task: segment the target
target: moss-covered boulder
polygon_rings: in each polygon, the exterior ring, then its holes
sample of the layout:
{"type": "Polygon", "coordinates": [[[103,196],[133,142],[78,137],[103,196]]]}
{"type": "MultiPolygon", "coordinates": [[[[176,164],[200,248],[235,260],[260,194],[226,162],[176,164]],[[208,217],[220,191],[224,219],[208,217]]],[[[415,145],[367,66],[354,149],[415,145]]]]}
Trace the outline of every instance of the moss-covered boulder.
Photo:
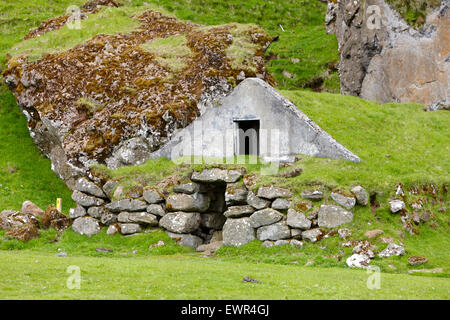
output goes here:
{"type": "Polygon", "coordinates": [[[229,93],[234,86],[247,77],[259,77],[274,85],[274,81],[264,68],[264,52],[273,39],[259,26],[234,24],[215,26],[202,26],[189,22],[181,21],[150,6],[129,7],[111,0],[97,0],[85,4],[75,15],[68,15],[43,21],[42,25],[28,33],[24,40],[13,48],[7,58],[7,67],[3,74],[5,81],[16,97],[19,106],[27,118],[31,136],[42,152],[52,160],[53,169],[73,188],[78,177],[86,175],[89,167],[95,163],[105,164],[111,168],[142,163],[148,155],[168,141],[176,130],[187,126],[220,97],[229,93]]]}

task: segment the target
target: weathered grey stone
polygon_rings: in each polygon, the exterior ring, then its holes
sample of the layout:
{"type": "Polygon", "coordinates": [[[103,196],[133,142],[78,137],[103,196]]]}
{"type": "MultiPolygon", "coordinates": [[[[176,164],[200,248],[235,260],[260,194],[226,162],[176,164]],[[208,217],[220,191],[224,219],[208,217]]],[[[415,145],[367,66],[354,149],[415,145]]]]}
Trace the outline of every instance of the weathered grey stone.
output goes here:
{"type": "Polygon", "coordinates": [[[290,197],[292,196],[292,192],[290,190],[273,186],[267,187],[263,186],[258,189],[258,191],[257,196],[262,198],[269,199],[273,200],[271,199],[290,197]]]}
{"type": "Polygon", "coordinates": [[[121,212],[118,216],[118,221],[124,223],[140,223],[147,224],[151,226],[156,226],[158,225],[158,221],[156,216],[152,214],[145,212],[121,212]]]}
{"type": "Polygon", "coordinates": [[[353,222],[353,213],[345,210],[341,207],[330,205],[321,205],[318,215],[318,223],[319,227],[323,227],[332,228],[339,226],[343,224],[353,222]]]}
{"type": "Polygon", "coordinates": [[[337,203],[345,208],[349,210],[353,208],[355,206],[356,202],[356,198],[352,195],[346,195],[339,191],[335,191],[331,193],[331,198],[337,203]]]}
{"type": "Polygon", "coordinates": [[[290,243],[290,241],[286,240],[277,240],[276,242],[275,240],[274,246],[278,246],[289,245],[290,243]]]}
{"type": "Polygon", "coordinates": [[[387,248],[382,251],[378,254],[379,257],[384,258],[395,256],[405,255],[405,249],[401,246],[393,243],[389,243],[391,244],[388,244],[387,248]]]}
{"type": "Polygon", "coordinates": [[[174,213],[169,213],[162,217],[159,223],[160,226],[169,231],[175,233],[185,234],[190,233],[196,230],[200,227],[201,217],[200,213],[194,212],[172,212],[174,213]]]}
{"type": "Polygon", "coordinates": [[[257,229],[257,236],[258,240],[262,241],[267,240],[278,240],[290,238],[291,233],[289,227],[287,226],[285,221],[282,221],[277,223],[266,226],[261,227],[257,229]]]}
{"type": "Polygon", "coordinates": [[[314,200],[322,200],[323,198],[323,192],[319,190],[306,190],[301,193],[301,197],[305,199],[314,200]]]}
{"type": "Polygon", "coordinates": [[[203,239],[197,236],[190,234],[183,234],[168,232],[166,232],[172,239],[176,241],[179,245],[196,249],[201,245],[203,244],[203,239]]]}
{"type": "Polygon", "coordinates": [[[211,169],[207,169],[200,172],[193,172],[192,177],[191,175],[191,180],[195,182],[208,183],[234,183],[238,181],[242,177],[241,173],[235,170],[224,170],[216,168],[211,169]]]}
{"type": "Polygon", "coordinates": [[[280,210],[286,210],[291,206],[291,202],[290,200],[278,198],[279,199],[274,200],[271,206],[273,209],[280,210]]]}
{"type": "Polygon", "coordinates": [[[150,204],[155,204],[160,203],[164,201],[164,197],[157,189],[152,187],[149,187],[145,189],[144,188],[143,195],[144,200],[150,204]]]}
{"type": "Polygon", "coordinates": [[[259,227],[268,225],[273,224],[281,220],[282,220],[283,216],[281,213],[275,210],[270,208],[268,208],[261,210],[257,211],[251,215],[249,219],[251,224],[253,228],[259,228],[259,227]]]}
{"type": "Polygon", "coordinates": [[[219,231],[217,230],[212,233],[212,238],[211,236],[210,242],[223,241],[223,235],[222,230],[219,231]]]}
{"type": "Polygon", "coordinates": [[[206,186],[202,184],[203,185],[194,182],[190,182],[185,184],[179,185],[174,186],[173,189],[174,192],[179,193],[192,194],[200,192],[206,192],[207,190],[206,186]]]}
{"type": "Polygon", "coordinates": [[[119,183],[118,182],[113,180],[108,180],[103,186],[103,190],[106,196],[110,199],[112,199],[114,190],[119,183]]]}
{"type": "Polygon", "coordinates": [[[365,233],[365,236],[370,239],[374,239],[378,237],[380,235],[384,233],[384,231],[382,230],[376,229],[374,230],[370,230],[365,233]]]}
{"type": "Polygon", "coordinates": [[[303,247],[303,242],[300,241],[295,239],[293,239],[289,241],[290,245],[294,246],[295,248],[302,249],[303,247]]]}
{"type": "Polygon", "coordinates": [[[241,218],[239,219],[227,219],[227,220],[223,228],[223,244],[226,246],[235,246],[237,247],[249,243],[255,239],[255,230],[250,223],[249,218],[241,218]]]}
{"type": "Polygon", "coordinates": [[[90,207],[89,209],[88,207],[87,214],[93,218],[100,219],[104,213],[105,214],[110,213],[103,207],[90,207]]]}
{"type": "Polygon", "coordinates": [[[366,268],[368,267],[370,263],[370,259],[367,255],[363,254],[353,254],[353,255],[348,258],[347,258],[346,262],[347,266],[352,267],[362,268],[366,268]]]}
{"type": "Polygon", "coordinates": [[[361,241],[353,248],[352,252],[355,254],[363,254],[367,256],[371,259],[372,259],[376,256],[375,255],[372,250],[373,248],[369,241],[365,240],[367,241],[361,241]]]}
{"type": "MultiPolygon", "coordinates": [[[[9,230],[13,228],[22,226],[27,225],[34,225],[37,229],[39,226],[39,222],[35,216],[31,214],[19,212],[12,210],[5,210],[0,213],[0,230],[9,230]]],[[[25,231],[26,227],[22,230],[25,231]]]]}
{"type": "Polygon", "coordinates": [[[289,209],[287,215],[287,225],[293,228],[295,228],[305,230],[310,229],[311,225],[311,221],[310,220],[306,218],[304,213],[298,212],[292,209],[289,209]]]}
{"type": "Polygon", "coordinates": [[[115,233],[120,233],[120,225],[117,223],[113,223],[115,224],[110,225],[107,230],[107,234],[110,235],[117,234],[115,233]]]}
{"type": "Polygon", "coordinates": [[[262,245],[262,246],[266,248],[270,248],[274,246],[274,242],[269,240],[267,240],[263,242],[262,245]]]}
{"type": "MultiPolygon", "coordinates": [[[[234,136],[236,129],[235,119],[260,119],[260,129],[269,131],[275,129],[281,131],[277,141],[278,151],[275,157],[269,147],[271,143],[261,143],[259,153],[262,159],[268,161],[278,160],[287,161],[293,161],[296,154],[304,154],[313,156],[348,159],[359,163],[360,159],[340,144],[310,119],[294,105],[268,84],[258,78],[247,78],[238,85],[229,96],[222,99],[219,107],[206,110],[204,114],[187,127],[175,134],[169,143],[151,155],[152,158],[165,157],[171,159],[189,156],[206,156],[226,159],[229,155],[229,150],[233,150],[235,141],[234,136]],[[189,147],[199,145],[199,148],[189,147]]],[[[208,174],[204,171],[200,180],[200,173],[195,173],[191,176],[193,181],[209,182],[222,181],[225,179],[214,178],[212,174],[208,174]]],[[[224,182],[235,182],[239,179],[233,180],[224,182]]]]}
{"type": "Polygon", "coordinates": [[[257,210],[260,210],[269,207],[271,202],[268,200],[262,199],[258,197],[251,191],[249,191],[247,195],[247,203],[257,210]]]}
{"type": "Polygon", "coordinates": [[[221,230],[226,221],[226,217],[222,214],[218,213],[205,213],[201,214],[201,226],[205,228],[219,230],[221,230]]]}
{"type": "Polygon", "coordinates": [[[300,239],[302,238],[302,234],[303,230],[299,229],[297,229],[291,228],[291,238],[296,239],[300,239]]]}
{"type": "Polygon", "coordinates": [[[343,240],[347,240],[352,234],[351,230],[350,230],[346,228],[342,228],[338,230],[338,234],[343,240]]]}
{"type": "Polygon", "coordinates": [[[112,213],[106,212],[101,216],[101,223],[104,225],[108,225],[108,226],[117,222],[118,220],[118,215],[112,213]]]}
{"type": "Polygon", "coordinates": [[[229,207],[227,211],[224,214],[225,217],[230,218],[237,218],[242,217],[249,216],[255,211],[254,208],[248,205],[243,205],[245,206],[235,206],[229,207]]]}
{"type": "Polygon", "coordinates": [[[208,210],[210,203],[210,199],[206,194],[197,193],[192,195],[184,194],[174,194],[169,196],[166,201],[166,207],[168,211],[187,211],[204,212],[208,210]]]}
{"type": "Polygon", "coordinates": [[[76,208],[71,208],[69,211],[69,217],[72,219],[74,219],[85,216],[87,213],[85,208],[79,205],[77,205],[76,208]]]}
{"type": "Polygon", "coordinates": [[[164,216],[166,213],[162,205],[158,204],[150,204],[147,208],[147,212],[160,217],[164,216]]]}
{"type": "Polygon", "coordinates": [[[351,191],[354,195],[358,204],[364,206],[368,205],[369,199],[368,195],[366,191],[363,187],[358,185],[352,188],[351,191]]]}
{"type": "Polygon", "coordinates": [[[228,184],[225,193],[225,201],[228,206],[246,204],[247,199],[248,191],[245,186],[241,186],[237,184],[228,184]]]}
{"type": "Polygon", "coordinates": [[[75,219],[75,220],[72,225],[72,230],[76,233],[90,237],[100,232],[101,229],[98,221],[95,219],[91,217],[82,217],[75,219]]]}
{"type": "Polygon", "coordinates": [[[133,212],[140,211],[145,211],[147,208],[148,204],[144,201],[136,199],[122,199],[124,200],[120,200],[112,202],[106,205],[105,207],[112,212],[114,212],[118,213],[124,211],[129,211],[133,212]]]}
{"type": "Polygon", "coordinates": [[[72,199],[78,204],[85,207],[97,206],[101,206],[105,203],[103,199],[98,198],[91,196],[88,195],[77,190],[75,190],[72,194],[72,199]]]}
{"type": "Polygon", "coordinates": [[[313,242],[319,241],[322,237],[323,236],[323,232],[320,229],[316,228],[314,229],[307,230],[302,232],[302,239],[306,241],[313,242]]]}
{"type": "Polygon", "coordinates": [[[428,106],[436,104],[450,105],[448,56],[449,48],[449,41],[445,41],[449,29],[448,14],[450,7],[447,0],[441,2],[441,7],[430,12],[426,18],[426,25],[420,30],[416,30],[411,26],[396,12],[394,7],[382,0],[373,0],[367,2],[348,0],[342,0],[335,3],[329,1],[327,19],[327,31],[336,33],[339,46],[340,62],[338,67],[340,80],[341,93],[353,95],[369,100],[376,100],[382,103],[393,102],[412,102],[424,104],[428,106]]]}
{"type": "Polygon", "coordinates": [[[23,202],[20,212],[27,214],[30,214],[36,217],[40,217],[46,212],[40,208],[35,204],[32,202],[27,200],[23,202]]]}
{"type": "Polygon", "coordinates": [[[140,233],[142,230],[139,224],[133,223],[124,223],[120,224],[120,231],[122,235],[129,235],[133,234],[140,233]]]}
{"type": "Polygon", "coordinates": [[[77,181],[75,187],[75,189],[81,192],[100,198],[106,198],[106,196],[100,187],[99,187],[91,181],[84,177],[77,179],[77,181]]]}
{"type": "Polygon", "coordinates": [[[405,204],[402,200],[396,199],[389,201],[390,207],[390,208],[391,213],[396,213],[404,209],[405,208],[405,204]]]}

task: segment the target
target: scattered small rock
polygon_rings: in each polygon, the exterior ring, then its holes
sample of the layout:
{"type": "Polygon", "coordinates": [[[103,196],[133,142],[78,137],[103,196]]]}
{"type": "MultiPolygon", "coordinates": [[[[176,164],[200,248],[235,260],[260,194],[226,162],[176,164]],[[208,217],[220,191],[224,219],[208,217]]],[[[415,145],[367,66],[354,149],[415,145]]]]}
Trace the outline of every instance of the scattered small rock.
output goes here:
{"type": "Polygon", "coordinates": [[[322,200],[323,198],[323,192],[318,190],[312,190],[314,191],[308,190],[301,192],[301,197],[305,199],[314,200],[322,200]]]}
{"type": "Polygon", "coordinates": [[[99,252],[103,252],[107,253],[106,252],[108,253],[113,252],[113,249],[99,248],[97,248],[96,251],[99,252]]]}
{"type": "Polygon", "coordinates": [[[68,256],[67,253],[63,252],[58,252],[60,253],[56,254],[56,257],[67,257],[68,256]]]}
{"type": "Polygon", "coordinates": [[[262,281],[257,280],[247,276],[245,277],[244,277],[242,281],[244,282],[257,283],[262,283],[262,281]]]}
{"type": "Polygon", "coordinates": [[[343,240],[347,240],[352,234],[351,230],[350,230],[346,228],[342,228],[338,230],[338,234],[343,240]]]}
{"type": "Polygon", "coordinates": [[[378,256],[382,258],[387,258],[387,257],[404,255],[405,253],[405,249],[401,246],[392,243],[388,245],[387,248],[379,253],[378,256]]]}
{"type": "Polygon", "coordinates": [[[389,201],[391,214],[392,213],[396,213],[404,209],[405,208],[405,204],[404,201],[397,199],[396,199],[389,201]]]}
{"type": "Polygon", "coordinates": [[[428,261],[425,257],[421,256],[412,256],[408,258],[408,261],[411,266],[423,264],[428,262],[428,261]]]}
{"type": "Polygon", "coordinates": [[[374,239],[378,237],[380,235],[384,233],[384,231],[382,230],[376,229],[374,230],[370,230],[365,233],[365,236],[370,239],[374,239]]]}
{"type": "Polygon", "coordinates": [[[159,247],[165,246],[165,245],[164,241],[160,240],[158,242],[150,245],[149,248],[150,250],[154,248],[159,247]]]}
{"type": "Polygon", "coordinates": [[[363,254],[353,254],[353,255],[349,257],[346,261],[347,266],[352,267],[362,268],[366,268],[368,267],[370,263],[370,259],[367,255],[363,254]]]}

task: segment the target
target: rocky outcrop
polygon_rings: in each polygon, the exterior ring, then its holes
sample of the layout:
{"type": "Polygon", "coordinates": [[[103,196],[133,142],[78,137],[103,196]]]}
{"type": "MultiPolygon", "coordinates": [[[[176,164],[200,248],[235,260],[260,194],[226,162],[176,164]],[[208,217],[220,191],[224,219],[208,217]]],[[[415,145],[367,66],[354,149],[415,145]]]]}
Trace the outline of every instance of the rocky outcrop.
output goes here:
{"type": "Polygon", "coordinates": [[[449,0],[442,0],[440,8],[434,10],[428,15],[425,25],[420,30],[416,30],[407,24],[397,12],[383,0],[342,0],[329,2],[326,20],[328,33],[336,33],[340,56],[339,71],[342,93],[380,102],[413,102],[425,104],[433,109],[450,107],[450,33],[449,0]]]}

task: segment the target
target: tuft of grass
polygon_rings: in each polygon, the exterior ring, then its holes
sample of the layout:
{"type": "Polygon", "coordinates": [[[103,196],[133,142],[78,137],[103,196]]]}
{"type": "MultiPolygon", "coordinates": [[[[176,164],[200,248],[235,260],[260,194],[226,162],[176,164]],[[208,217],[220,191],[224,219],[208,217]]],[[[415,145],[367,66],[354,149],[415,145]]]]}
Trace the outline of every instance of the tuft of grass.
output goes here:
{"type": "Polygon", "coordinates": [[[164,38],[159,38],[145,43],[140,46],[145,50],[156,55],[156,60],[163,66],[169,68],[172,72],[177,72],[181,71],[187,67],[187,63],[186,58],[193,56],[193,53],[187,45],[187,40],[185,35],[177,35],[164,38]]]}

